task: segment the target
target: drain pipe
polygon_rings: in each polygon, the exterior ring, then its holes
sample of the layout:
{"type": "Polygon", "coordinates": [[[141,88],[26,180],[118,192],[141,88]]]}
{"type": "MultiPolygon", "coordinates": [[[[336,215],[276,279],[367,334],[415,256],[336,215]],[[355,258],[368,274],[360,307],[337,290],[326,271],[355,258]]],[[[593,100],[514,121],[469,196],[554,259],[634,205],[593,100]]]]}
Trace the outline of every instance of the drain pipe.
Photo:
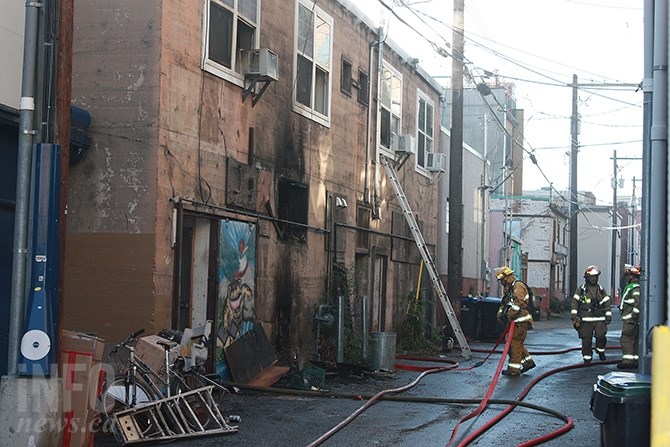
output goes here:
{"type": "Polygon", "coordinates": [[[32,2],[26,2],[21,96],[19,110],[19,129],[17,175],[13,264],[12,269],[11,300],[8,341],[8,368],[7,372],[9,376],[16,376],[18,372],[19,351],[25,307],[25,287],[27,258],[28,212],[31,180],[32,148],[36,132],[33,125],[35,108],[35,87],[37,44],[38,24],[40,3],[32,2]]]}
{"type": "Polygon", "coordinates": [[[369,47],[368,73],[367,88],[367,101],[368,105],[367,110],[366,136],[365,145],[365,157],[364,184],[364,189],[363,200],[365,204],[370,204],[370,184],[369,186],[370,178],[369,174],[370,164],[370,142],[372,123],[372,95],[370,78],[372,69],[374,49],[379,43],[379,39],[370,42],[369,47]]]}
{"type": "Polygon", "coordinates": [[[368,337],[369,333],[368,320],[368,297],[363,294],[361,302],[361,316],[362,342],[362,356],[364,360],[368,360],[368,337]]]}
{"type": "Polygon", "coordinates": [[[383,26],[380,26],[378,30],[378,36],[379,38],[377,48],[378,57],[377,66],[377,71],[376,94],[375,98],[376,116],[375,141],[374,154],[374,203],[373,216],[379,220],[381,217],[381,207],[379,193],[379,179],[380,175],[379,168],[379,148],[381,141],[381,128],[380,124],[381,120],[381,104],[380,95],[383,67],[383,41],[382,36],[383,30],[383,26]]]}
{"type": "Polygon", "coordinates": [[[344,313],[345,309],[344,302],[344,297],[340,295],[338,298],[338,306],[337,329],[337,363],[344,363],[344,313]]]}

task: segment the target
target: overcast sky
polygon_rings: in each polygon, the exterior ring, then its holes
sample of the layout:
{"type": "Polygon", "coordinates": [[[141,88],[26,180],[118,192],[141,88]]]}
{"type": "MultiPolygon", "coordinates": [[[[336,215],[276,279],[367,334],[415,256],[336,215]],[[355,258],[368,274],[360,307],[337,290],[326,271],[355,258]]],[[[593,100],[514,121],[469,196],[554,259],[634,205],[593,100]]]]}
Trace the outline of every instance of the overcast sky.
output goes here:
{"type": "MultiPolygon", "coordinates": [[[[524,191],[549,186],[544,174],[556,189],[565,190],[569,185],[570,117],[572,109],[572,75],[577,74],[579,84],[640,84],[643,74],[643,0],[466,0],[464,25],[466,38],[465,55],[468,67],[475,77],[483,75],[484,71],[497,72],[503,80],[515,83],[517,106],[525,111],[525,148],[534,151],[543,174],[528,159],[524,164],[524,191]]],[[[613,149],[617,151],[618,176],[624,180],[624,186],[618,189],[618,197],[631,195],[635,176],[637,197],[641,192],[642,160],[625,160],[642,156],[642,113],[643,93],[630,85],[609,88],[584,86],[579,91],[578,109],[581,119],[579,140],[578,189],[594,192],[599,204],[612,204],[613,149]]],[[[452,0],[361,0],[356,4],[377,23],[384,21],[393,40],[402,45],[407,53],[420,59],[420,65],[440,82],[451,73],[451,59],[439,55],[433,47],[441,46],[451,53],[453,14],[452,0]],[[393,7],[393,11],[410,24],[409,28],[382,6],[381,2],[393,7]]]]}

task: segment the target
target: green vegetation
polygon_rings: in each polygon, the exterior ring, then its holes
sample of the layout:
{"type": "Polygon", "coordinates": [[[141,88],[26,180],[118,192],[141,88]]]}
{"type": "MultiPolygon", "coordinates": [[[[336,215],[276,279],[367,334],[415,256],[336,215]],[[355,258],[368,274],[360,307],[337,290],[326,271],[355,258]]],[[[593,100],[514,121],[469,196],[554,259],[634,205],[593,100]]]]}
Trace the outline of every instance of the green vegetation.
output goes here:
{"type": "Polygon", "coordinates": [[[397,346],[399,350],[414,353],[439,350],[440,345],[440,341],[428,336],[430,325],[426,317],[426,300],[421,296],[417,300],[414,293],[411,292],[406,295],[406,305],[407,311],[399,335],[397,346]]]}

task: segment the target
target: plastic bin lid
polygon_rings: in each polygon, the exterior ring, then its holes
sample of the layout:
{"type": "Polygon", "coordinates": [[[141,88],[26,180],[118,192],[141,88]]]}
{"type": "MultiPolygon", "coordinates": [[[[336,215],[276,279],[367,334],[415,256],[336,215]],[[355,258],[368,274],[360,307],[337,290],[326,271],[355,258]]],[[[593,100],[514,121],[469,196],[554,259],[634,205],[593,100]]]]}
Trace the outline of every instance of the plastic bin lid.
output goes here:
{"type": "Polygon", "coordinates": [[[598,389],[613,396],[629,397],[634,396],[649,395],[651,388],[651,376],[636,373],[626,372],[611,372],[603,376],[598,376],[598,381],[597,383],[598,389]]]}

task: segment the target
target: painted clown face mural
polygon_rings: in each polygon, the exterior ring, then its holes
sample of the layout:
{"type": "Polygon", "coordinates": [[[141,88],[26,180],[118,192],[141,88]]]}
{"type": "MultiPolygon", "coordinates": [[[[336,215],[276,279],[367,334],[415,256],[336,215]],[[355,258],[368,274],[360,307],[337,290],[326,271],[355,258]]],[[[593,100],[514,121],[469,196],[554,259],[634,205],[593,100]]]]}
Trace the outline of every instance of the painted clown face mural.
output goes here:
{"type": "Polygon", "coordinates": [[[220,225],[218,271],[218,290],[216,332],[217,336],[216,357],[216,370],[222,378],[229,379],[230,375],[225,356],[224,349],[245,333],[253,328],[255,317],[255,282],[256,226],[250,223],[223,220],[220,225]]]}

